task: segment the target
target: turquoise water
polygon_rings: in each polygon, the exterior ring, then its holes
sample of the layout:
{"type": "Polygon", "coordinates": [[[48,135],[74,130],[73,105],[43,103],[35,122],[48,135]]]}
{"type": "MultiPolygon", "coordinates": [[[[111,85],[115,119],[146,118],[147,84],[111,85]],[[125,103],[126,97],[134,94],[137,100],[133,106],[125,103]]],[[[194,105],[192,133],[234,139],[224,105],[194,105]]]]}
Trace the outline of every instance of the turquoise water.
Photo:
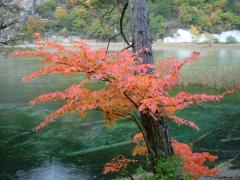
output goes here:
{"type": "MultiPolygon", "coordinates": [[[[134,134],[138,131],[135,125],[130,122],[124,121],[120,121],[111,128],[106,128],[101,113],[92,111],[84,119],[80,119],[77,115],[73,113],[60,118],[59,121],[50,125],[38,133],[34,132],[33,129],[43,118],[60,106],[62,102],[58,102],[38,105],[32,107],[28,103],[29,100],[40,94],[56,90],[63,90],[72,83],[81,81],[81,77],[68,77],[56,76],[39,78],[30,82],[24,83],[20,82],[21,77],[32,72],[42,66],[37,60],[20,58],[14,59],[8,56],[4,55],[0,57],[0,169],[0,175],[1,179],[50,179],[58,180],[73,179],[104,179],[105,177],[101,174],[104,164],[118,154],[123,154],[127,157],[131,157],[130,149],[132,146],[129,141],[134,134]]],[[[192,106],[178,114],[196,122],[200,126],[200,131],[191,130],[190,128],[177,126],[170,123],[170,134],[180,140],[193,144],[195,150],[202,151],[206,150],[217,154],[220,158],[219,162],[232,159],[236,168],[240,168],[240,94],[236,94],[218,103],[211,103],[192,106]]],[[[194,92],[220,93],[222,91],[215,88],[228,87],[235,82],[239,83],[240,77],[240,67],[239,50],[217,50],[215,51],[204,51],[200,61],[189,65],[184,69],[183,74],[184,86],[195,84],[188,87],[176,88],[173,93],[182,89],[194,92]],[[203,83],[205,86],[198,85],[203,83]],[[211,88],[207,87],[210,83],[211,88]]],[[[192,52],[186,50],[156,52],[154,57],[166,57],[170,55],[175,55],[179,57],[184,57],[192,52]]],[[[92,86],[99,86],[96,81],[92,86]]]]}

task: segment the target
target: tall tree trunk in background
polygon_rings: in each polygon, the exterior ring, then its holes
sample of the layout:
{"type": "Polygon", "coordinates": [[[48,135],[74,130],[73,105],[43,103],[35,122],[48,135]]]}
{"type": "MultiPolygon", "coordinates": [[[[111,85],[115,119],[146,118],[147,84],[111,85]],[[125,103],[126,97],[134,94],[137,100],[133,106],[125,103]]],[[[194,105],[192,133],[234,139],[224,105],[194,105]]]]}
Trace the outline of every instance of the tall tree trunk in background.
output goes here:
{"type": "MultiPolygon", "coordinates": [[[[148,64],[148,63],[152,64],[154,63],[152,49],[152,40],[150,31],[149,22],[146,6],[145,0],[129,0],[131,11],[132,28],[133,44],[133,48],[134,52],[138,52],[139,56],[143,59],[143,63],[148,64]]],[[[156,160],[164,156],[173,156],[173,151],[168,131],[168,127],[165,119],[160,116],[155,119],[149,114],[145,114],[141,113],[141,124],[143,128],[143,134],[149,150],[149,153],[152,157],[152,164],[154,168],[155,166],[156,160]]],[[[153,72],[151,69],[149,73],[153,72]]]]}
{"type": "Polygon", "coordinates": [[[135,52],[141,50],[142,48],[146,48],[149,50],[147,51],[142,51],[139,55],[143,60],[145,64],[150,63],[148,64],[152,64],[154,63],[152,51],[152,39],[149,24],[149,20],[147,12],[145,0],[129,0],[129,2],[131,10],[132,30],[133,46],[134,53],[135,52]]]}

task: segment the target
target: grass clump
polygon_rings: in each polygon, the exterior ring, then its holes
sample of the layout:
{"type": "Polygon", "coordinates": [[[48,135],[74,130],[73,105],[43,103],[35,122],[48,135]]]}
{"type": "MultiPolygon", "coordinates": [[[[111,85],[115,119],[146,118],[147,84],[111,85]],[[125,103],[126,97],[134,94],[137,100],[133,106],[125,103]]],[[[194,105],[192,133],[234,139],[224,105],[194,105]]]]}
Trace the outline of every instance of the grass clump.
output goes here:
{"type": "Polygon", "coordinates": [[[191,178],[187,173],[183,171],[182,165],[182,161],[179,157],[173,156],[171,157],[163,158],[157,161],[156,172],[155,174],[151,174],[147,172],[142,168],[138,168],[137,172],[138,178],[136,179],[143,180],[170,180],[177,179],[181,180],[182,179],[186,180],[190,180],[191,178]]]}

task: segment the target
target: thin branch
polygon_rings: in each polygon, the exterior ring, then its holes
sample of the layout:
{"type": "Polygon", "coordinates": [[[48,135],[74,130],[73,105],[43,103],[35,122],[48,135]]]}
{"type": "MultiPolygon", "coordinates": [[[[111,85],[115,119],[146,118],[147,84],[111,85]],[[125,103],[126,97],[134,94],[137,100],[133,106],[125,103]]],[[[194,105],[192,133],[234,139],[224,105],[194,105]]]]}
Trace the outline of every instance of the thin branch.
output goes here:
{"type": "Polygon", "coordinates": [[[120,22],[120,32],[124,40],[129,47],[130,44],[127,39],[123,31],[123,21],[126,10],[128,6],[128,3],[126,3],[123,8],[121,13],[120,22]]]}
{"type": "Polygon", "coordinates": [[[125,90],[124,94],[127,98],[127,99],[133,103],[137,108],[140,107],[136,104],[138,103],[136,103],[128,96],[126,91],[125,90]]]}
{"type": "MultiPolygon", "coordinates": [[[[117,34],[113,36],[108,39],[108,42],[106,50],[106,53],[107,55],[108,51],[110,44],[111,40],[115,38],[120,35],[122,34],[120,33],[117,34]]],[[[126,47],[125,47],[118,52],[117,54],[118,54],[124,51],[125,50],[130,48],[134,46],[131,44],[129,45],[126,47]]]]}
{"type": "MultiPolygon", "coordinates": [[[[128,3],[125,3],[121,13],[120,20],[120,24],[119,22],[120,28],[120,33],[115,35],[112,37],[108,38],[108,44],[106,50],[106,54],[108,51],[111,39],[115,38],[119,35],[121,35],[124,40],[124,42],[128,45],[126,49],[130,48],[131,47],[132,47],[128,41],[123,31],[123,22],[125,13],[128,6],[128,3]]],[[[100,24],[98,28],[97,29],[102,27],[103,25],[103,21],[105,16],[108,14],[112,13],[119,3],[119,0],[117,2],[112,9],[111,9],[105,13],[104,14],[101,20],[100,19],[100,24]]]]}
{"type": "MultiPolygon", "coordinates": [[[[118,116],[122,117],[127,118],[127,116],[130,116],[128,115],[126,116],[126,115],[112,111],[111,113],[118,116]]],[[[131,118],[132,120],[132,117],[130,115],[131,118]]],[[[129,119],[130,119],[130,118],[129,117],[129,119]]]]}
{"type": "Polygon", "coordinates": [[[118,36],[122,34],[120,33],[119,33],[115,35],[109,38],[108,37],[108,42],[106,50],[106,55],[108,52],[109,46],[112,39],[116,38],[118,36]]]}
{"type": "Polygon", "coordinates": [[[117,0],[116,4],[113,6],[113,8],[103,14],[101,19],[100,21],[101,27],[102,25],[106,15],[109,14],[111,14],[116,8],[119,3],[119,0],[117,0]]]}
{"type": "Polygon", "coordinates": [[[100,17],[102,18],[99,18],[99,20],[100,24],[98,28],[95,29],[98,29],[103,27],[103,22],[105,18],[105,17],[107,14],[111,14],[116,8],[119,3],[119,0],[117,2],[113,7],[113,8],[106,12],[100,17]]]}
{"type": "Polygon", "coordinates": [[[153,154],[155,154],[147,140],[145,136],[146,134],[145,130],[144,129],[141,124],[141,123],[138,122],[137,117],[136,119],[133,115],[134,121],[138,127],[141,132],[142,132],[144,141],[145,141],[148,151],[152,153],[153,154]]]}
{"type": "MultiPolygon", "coordinates": [[[[133,117],[132,115],[128,113],[126,114],[122,114],[117,112],[111,111],[111,113],[117,116],[118,116],[129,119],[130,120],[135,121],[134,115],[133,117]]],[[[98,108],[94,109],[96,110],[100,110],[98,111],[104,112],[102,109],[98,108]]]]}
{"type": "Polygon", "coordinates": [[[131,44],[126,47],[120,50],[117,54],[119,54],[125,50],[130,48],[134,46],[131,44]]]}

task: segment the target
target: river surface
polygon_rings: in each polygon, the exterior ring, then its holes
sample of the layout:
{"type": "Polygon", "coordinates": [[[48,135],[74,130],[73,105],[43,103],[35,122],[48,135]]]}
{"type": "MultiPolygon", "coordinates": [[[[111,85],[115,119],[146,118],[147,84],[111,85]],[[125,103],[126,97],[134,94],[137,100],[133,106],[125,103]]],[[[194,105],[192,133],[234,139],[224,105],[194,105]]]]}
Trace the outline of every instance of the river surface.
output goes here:
{"type": "MultiPolygon", "coordinates": [[[[0,174],[0,179],[62,180],[73,179],[105,179],[105,177],[101,174],[104,164],[115,156],[121,154],[131,158],[131,151],[132,145],[129,141],[138,130],[135,124],[122,120],[117,123],[111,128],[106,128],[102,114],[94,111],[90,112],[84,119],[80,119],[77,115],[73,113],[60,118],[57,122],[50,125],[41,131],[37,133],[33,131],[34,127],[51,112],[61,106],[62,102],[57,102],[45,104],[40,104],[32,107],[27,103],[34,97],[41,94],[56,90],[63,90],[71,84],[81,81],[81,77],[66,77],[60,76],[42,77],[26,83],[19,81],[23,76],[28,74],[41,67],[41,63],[33,59],[13,58],[7,55],[1,55],[0,60],[0,174]]],[[[235,168],[240,168],[240,94],[235,94],[217,103],[204,103],[192,106],[181,112],[178,112],[178,115],[194,121],[199,125],[201,131],[195,131],[187,127],[178,126],[170,123],[170,132],[176,139],[192,144],[195,151],[208,151],[218,155],[219,159],[218,163],[231,159],[235,168]]],[[[172,93],[175,93],[181,89],[195,93],[205,92],[214,94],[222,92],[221,88],[226,87],[230,87],[235,83],[240,84],[240,50],[226,50],[222,49],[204,51],[199,62],[192,63],[184,69],[181,81],[183,85],[175,89],[172,93]]],[[[155,58],[164,58],[174,55],[181,58],[185,57],[192,52],[188,50],[175,50],[173,51],[155,52],[155,58]]],[[[89,86],[100,86],[96,81],[89,86]]]]}

